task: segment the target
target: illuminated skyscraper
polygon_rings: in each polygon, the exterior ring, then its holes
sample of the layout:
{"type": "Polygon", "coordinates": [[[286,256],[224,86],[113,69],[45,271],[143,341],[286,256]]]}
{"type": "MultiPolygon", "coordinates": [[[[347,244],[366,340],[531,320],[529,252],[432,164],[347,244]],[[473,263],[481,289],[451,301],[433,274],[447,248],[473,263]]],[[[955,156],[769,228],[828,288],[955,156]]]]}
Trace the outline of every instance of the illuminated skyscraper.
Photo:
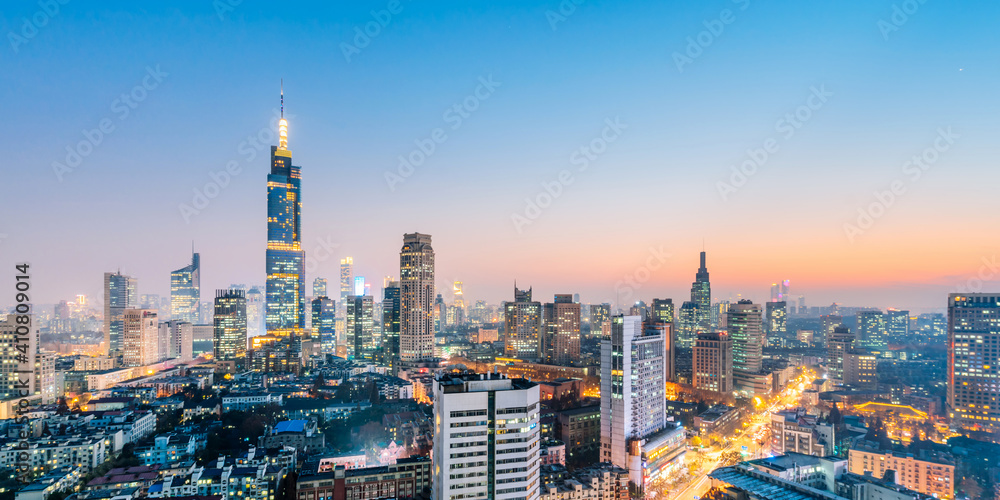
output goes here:
{"type": "Polygon", "coordinates": [[[847,327],[841,325],[834,328],[831,334],[827,334],[827,363],[830,380],[838,384],[844,382],[845,366],[845,360],[847,353],[854,348],[855,337],[847,327]]]}
{"type": "Polygon", "coordinates": [[[156,363],[166,358],[166,351],[161,358],[160,352],[159,331],[157,314],[156,310],[128,308],[122,312],[122,342],[123,364],[130,367],[143,366],[156,363]]]}
{"type": "Polygon", "coordinates": [[[888,338],[898,341],[907,337],[909,331],[909,318],[910,314],[908,310],[898,310],[889,308],[885,314],[885,327],[888,338]]]}
{"type": "Polygon", "coordinates": [[[354,279],[353,290],[352,295],[356,295],[358,296],[365,295],[366,281],[364,276],[356,276],[354,279]]]}
{"type": "Polygon", "coordinates": [[[265,303],[264,294],[259,287],[255,286],[246,291],[247,311],[248,337],[254,337],[262,335],[266,333],[264,318],[265,303]]]}
{"type": "Polygon", "coordinates": [[[702,251],[700,254],[700,266],[696,274],[696,278],[691,287],[691,300],[697,307],[695,314],[695,333],[711,330],[712,325],[711,316],[711,288],[709,278],[709,273],[706,266],[706,252],[702,251]]]}
{"type": "Polygon", "coordinates": [[[988,431],[994,434],[993,440],[997,441],[1000,434],[1000,388],[997,381],[1000,376],[1000,294],[994,293],[956,294],[949,294],[948,305],[948,380],[947,405],[952,424],[963,429],[988,431]]]}
{"type": "Polygon", "coordinates": [[[399,343],[401,310],[400,291],[400,283],[397,281],[391,281],[386,284],[384,289],[382,305],[383,348],[385,352],[385,362],[395,369],[398,367],[400,352],[399,353],[400,345],[399,343]]]}
{"type": "Polygon", "coordinates": [[[671,298],[661,299],[654,298],[652,304],[652,316],[655,320],[673,324],[675,312],[674,309],[674,305],[671,298]]]}
{"type": "Polygon", "coordinates": [[[557,294],[554,298],[554,302],[545,304],[543,310],[544,352],[545,362],[560,365],[566,365],[580,360],[580,317],[581,313],[580,304],[573,302],[572,294],[557,294]]]}
{"type": "Polygon", "coordinates": [[[352,295],[347,298],[346,325],[347,356],[358,359],[374,360],[375,354],[374,325],[373,296],[365,295],[352,295]]]}
{"type": "Polygon", "coordinates": [[[504,352],[506,356],[534,362],[540,360],[544,355],[541,343],[542,323],[541,304],[532,300],[532,290],[520,290],[515,287],[515,301],[505,303],[505,326],[503,334],[504,344],[504,352]]]}
{"type": "Polygon", "coordinates": [[[311,311],[312,315],[311,319],[313,336],[318,337],[320,344],[320,352],[324,355],[329,354],[336,355],[336,331],[335,329],[336,317],[335,301],[325,296],[320,296],[313,299],[311,305],[311,311]]]}
{"type": "Polygon", "coordinates": [[[739,372],[755,374],[761,371],[762,365],[762,352],[764,337],[761,306],[743,298],[736,304],[730,304],[727,316],[727,329],[729,336],[733,343],[733,367],[734,373],[739,372]]]}
{"type": "Polygon", "coordinates": [[[693,365],[692,379],[694,387],[698,389],[722,393],[732,392],[734,388],[732,356],[733,358],[733,343],[726,332],[707,332],[698,335],[693,351],[693,365]]]}
{"type": "Polygon", "coordinates": [[[786,302],[790,300],[789,289],[790,280],[785,280],[778,283],[773,283],[771,286],[771,295],[770,302],[786,302]]]}
{"type": "Polygon", "coordinates": [[[324,278],[320,278],[318,277],[314,279],[313,286],[313,296],[314,298],[327,296],[327,280],[324,278]]]}
{"type": "Polygon", "coordinates": [[[679,347],[686,348],[690,348],[694,346],[697,335],[698,328],[699,308],[695,302],[689,301],[684,301],[681,307],[678,316],[678,329],[677,342],[679,347]]]}
{"type": "Polygon", "coordinates": [[[610,335],[610,328],[611,306],[607,303],[600,304],[590,304],[590,338],[601,338],[606,327],[610,335]]]}
{"type": "Polygon", "coordinates": [[[247,347],[247,331],[246,298],[245,293],[241,290],[227,289],[225,290],[217,290],[214,305],[214,358],[219,361],[236,361],[237,366],[245,366],[247,347]]]}
{"type": "Polygon", "coordinates": [[[135,278],[117,272],[104,274],[104,339],[106,352],[113,356],[121,355],[123,347],[123,314],[126,309],[138,307],[138,301],[137,282],[135,278]]]}
{"type": "Polygon", "coordinates": [[[433,343],[434,331],[432,306],[435,294],[434,273],[435,268],[434,255],[430,235],[416,233],[404,234],[404,241],[400,253],[400,286],[401,294],[400,357],[403,362],[433,360],[433,343]]]}
{"type": "Polygon", "coordinates": [[[767,302],[765,305],[765,331],[767,335],[769,344],[773,338],[785,338],[787,331],[787,315],[786,302],[781,301],[777,302],[767,302]]]}
{"type": "Polygon", "coordinates": [[[278,336],[300,335],[305,327],[305,293],[304,252],[301,248],[301,182],[300,167],[292,164],[292,153],[287,148],[287,122],[283,117],[283,95],[282,91],[282,117],[279,122],[279,146],[271,146],[271,169],[267,179],[268,196],[267,213],[268,241],[266,255],[266,328],[268,334],[278,336]]]}
{"type": "Polygon", "coordinates": [[[171,320],[180,321],[196,324],[200,322],[199,308],[200,300],[200,257],[199,253],[193,253],[190,265],[171,272],[171,320]]]}
{"type": "Polygon", "coordinates": [[[861,347],[877,350],[884,350],[887,345],[887,340],[886,331],[883,313],[879,310],[872,310],[868,311],[859,311],[857,315],[858,339],[861,347]]]}
{"type": "Polygon", "coordinates": [[[340,268],[340,291],[341,309],[346,308],[346,301],[348,296],[353,294],[353,257],[346,257],[341,259],[340,268]]]}

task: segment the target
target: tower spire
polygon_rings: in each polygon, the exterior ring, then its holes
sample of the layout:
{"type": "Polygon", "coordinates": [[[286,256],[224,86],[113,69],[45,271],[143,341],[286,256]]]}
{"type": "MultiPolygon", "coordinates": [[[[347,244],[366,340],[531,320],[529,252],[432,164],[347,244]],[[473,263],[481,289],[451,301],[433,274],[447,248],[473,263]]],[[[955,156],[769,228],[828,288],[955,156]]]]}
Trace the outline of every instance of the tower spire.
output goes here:
{"type": "Polygon", "coordinates": [[[280,109],[279,132],[279,144],[278,149],[283,150],[287,150],[287,121],[283,117],[283,78],[281,79],[280,102],[281,104],[280,109]]]}

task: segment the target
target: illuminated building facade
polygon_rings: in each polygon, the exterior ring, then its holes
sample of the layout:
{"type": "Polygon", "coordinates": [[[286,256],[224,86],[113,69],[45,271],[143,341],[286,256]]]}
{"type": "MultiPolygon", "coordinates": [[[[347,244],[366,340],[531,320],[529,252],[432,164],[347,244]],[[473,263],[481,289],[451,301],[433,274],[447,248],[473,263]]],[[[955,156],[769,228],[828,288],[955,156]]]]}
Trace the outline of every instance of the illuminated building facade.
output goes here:
{"type": "Polygon", "coordinates": [[[771,338],[784,338],[787,332],[787,313],[786,302],[782,301],[776,302],[767,302],[765,305],[765,332],[769,343],[771,343],[771,338]]]}
{"type": "Polygon", "coordinates": [[[318,296],[311,301],[311,314],[312,330],[314,338],[318,338],[320,343],[320,352],[324,355],[329,354],[336,355],[336,310],[334,300],[324,296],[318,296]]]}
{"type": "Polygon", "coordinates": [[[695,388],[722,393],[728,393],[733,391],[733,366],[732,362],[733,350],[733,342],[725,332],[707,332],[699,335],[693,350],[692,375],[692,381],[695,388]]]}
{"type": "Polygon", "coordinates": [[[709,273],[706,266],[706,252],[702,251],[700,254],[700,266],[696,274],[695,280],[692,284],[691,291],[691,301],[697,306],[694,319],[694,332],[691,337],[696,336],[698,332],[708,331],[712,328],[711,313],[711,287],[709,277],[709,273]]]}
{"type": "Polygon", "coordinates": [[[954,497],[955,487],[955,460],[950,454],[932,452],[925,450],[918,456],[882,450],[864,443],[848,451],[848,471],[855,474],[864,475],[868,473],[876,477],[883,477],[888,470],[895,471],[895,482],[905,488],[941,499],[949,499],[954,497]]]}
{"type": "Polygon", "coordinates": [[[344,257],[340,263],[340,290],[341,308],[346,308],[346,301],[348,296],[353,294],[353,257],[344,257]]]}
{"type": "Polygon", "coordinates": [[[589,321],[590,325],[590,337],[601,337],[605,324],[609,324],[611,313],[611,306],[607,303],[603,303],[601,304],[594,304],[590,305],[590,317],[589,321]]]}
{"type": "Polygon", "coordinates": [[[374,335],[373,298],[369,295],[351,295],[347,297],[346,328],[347,355],[356,359],[374,360],[376,347],[374,335]]]}
{"type": "Polygon", "coordinates": [[[950,294],[948,308],[948,404],[949,414],[953,426],[967,429],[988,431],[995,434],[1000,432],[1000,294],[976,293],[972,294],[950,294]]]}
{"type": "Polygon", "coordinates": [[[383,290],[382,313],[382,326],[383,330],[382,341],[384,351],[385,363],[394,368],[398,367],[400,352],[400,329],[401,307],[400,282],[396,281],[389,281],[383,290]]]}
{"type": "Polygon", "coordinates": [[[541,311],[541,304],[532,300],[532,289],[520,290],[515,287],[515,301],[505,303],[504,352],[505,356],[531,361],[539,361],[543,356],[541,341],[542,318],[541,311]]]}
{"type": "Polygon", "coordinates": [[[762,309],[760,305],[744,299],[735,304],[730,304],[726,318],[727,324],[727,330],[733,346],[733,371],[754,374],[760,372],[762,367],[762,350],[764,342],[764,334],[762,326],[762,309]]]}
{"type": "Polygon", "coordinates": [[[400,300],[401,306],[400,329],[400,358],[403,362],[424,361],[433,359],[434,321],[432,305],[435,294],[434,274],[435,268],[434,253],[431,243],[431,236],[419,233],[404,234],[404,241],[400,253],[400,300]]]}
{"type": "Polygon", "coordinates": [[[214,356],[217,361],[236,361],[238,365],[244,365],[247,352],[247,331],[246,296],[244,291],[232,289],[226,290],[217,290],[214,305],[214,356]]]}
{"type": "Polygon", "coordinates": [[[678,317],[678,343],[680,347],[689,348],[694,347],[697,336],[698,327],[697,323],[699,317],[698,306],[695,302],[689,301],[685,301],[681,306],[678,317]]]}
{"type": "Polygon", "coordinates": [[[562,365],[569,364],[580,359],[580,319],[581,311],[580,304],[573,302],[572,294],[557,294],[554,298],[554,302],[545,304],[543,312],[543,329],[545,333],[545,359],[547,363],[562,365]]]}
{"type": "Polygon", "coordinates": [[[869,349],[884,350],[887,345],[887,339],[884,318],[882,311],[874,310],[876,311],[859,311],[857,314],[858,340],[861,346],[869,349]]]}
{"type": "Polygon", "coordinates": [[[200,284],[200,257],[199,253],[192,253],[191,264],[171,272],[171,293],[170,298],[171,320],[187,322],[193,324],[199,324],[200,284]]]}
{"type": "Polygon", "coordinates": [[[853,349],[855,338],[848,327],[841,325],[834,328],[832,332],[827,337],[827,365],[829,377],[835,384],[844,383],[844,363],[847,352],[853,349]]]}
{"type": "Polygon", "coordinates": [[[675,310],[673,302],[671,298],[661,299],[654,298],[652,302],[652,316],[655,320],[670,323],[674,323],[675,310]]]}
{"type": "Polygon", "coordinates": [[[264,294],[259,287],[254,287],[249,288],[246,293],[247,309],[248,337],[252,337],[264,335],[266,331],[264,318],[265,304],[265,299],[264,294]]]}
{"type": "Polygon", "coordinates": [[[908,310],[904,310],[888,309],[885,314],[885,327],[887,335],[892,339],[904,339],[909,333],[909,326],[910,314],[908,310]]]}
{"type": "Polygon", "coordinates": [[[844,383],[853,387],[861,389],[875,389],[877,386],[877,363],[878,359],[876,355],[865,349],[850,349],[845,352],[843,362],[844,383]]]}
{"type": "Polygon", "coordinates": [[[294,335],[299,337],[305,328],[305,274],[304,270],[305,256],[301,246],[301,168],[292,164],[292,153],[287,147],[287,122],[283,117],[283,96],[282,92],[282,117],[279,122],[279,146],[271,146],[271,168],[267,180],[267,226],[268,240],[266,254],[266,284],[265,303],[266,330],[268,334],[282,337],[294,335]]]}
{"type": "Polygon", "coordinates": [[[126,309],[138,307],[138,301],[137,282],[135,278],[116,272],[114,273],[104,273],[104,340],[106,352],[113,356],[120,355],[123,348],[123,314],[126,309]]]}
{"type": "Polygon", "coordinates": [[[315,298],[320,297],[327,297],[327,287],[328,283],[326,279],[317,277],[313,282],[313,292],[312,296],[315,298]]]}
{"type": "Polygon", "coordinates": [[[159,331],[157,311],[149,309],[130,309],[122,311],[122,340],[123,364],[130,367],[143,366],[156,363],[165,358],[166,352],[162,358],[160,354],[159,331]]]}

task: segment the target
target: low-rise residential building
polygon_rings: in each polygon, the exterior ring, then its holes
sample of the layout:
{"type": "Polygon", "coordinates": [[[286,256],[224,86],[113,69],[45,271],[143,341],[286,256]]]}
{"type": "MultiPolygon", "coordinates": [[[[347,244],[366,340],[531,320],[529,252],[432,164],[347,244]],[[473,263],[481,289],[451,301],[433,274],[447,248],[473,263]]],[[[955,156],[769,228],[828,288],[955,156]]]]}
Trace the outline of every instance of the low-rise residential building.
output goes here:
{"type": "Polygon", "coordinates": [[[431,469],[431,460],[425,457],[399,459],[395,465],[350,469],[338,464],[332,472],[304,474],[298,478],[296,487],[297,497],[293,500],[372,499],[386,498],[409,499],[430,499],[431,469]]]}
{"type": "Polygon", "coordinates": [[[849,472],[857,474],[869,473],[877,477],[883,477],[887,471],[895,471],[896,482],[905,487],[922,493],[940,498],[950,498],[954,497],[955,481],[955,460],[950,454],[922,449],[920,455],[907,454],[881,450],[872,443],[864,442],[849,450],[848,460],[849,472]]]}
{"type": "Polygon", "coordinates": [[[776,412],[771,414],[770,428],[771,444],[771,450],[773,454],[798,453],[816,456],[823,456],[833,454],[832,442],[827,442],[821,435],[817,428],[821,423],[818,417],[806,414],[803,408],[776,412]]]}
{"type": "Polygon", "coordinates": [[[120,490],[132,488],[138,488],[143,492],[159,478],[160,465],[156,464],[151,466],[139,466],[123,468],[116,468],[111,470],[103,476],[97,477],[86,484],[87,490],[120,490]]]}
{"type": "Polygon", "coordinates": [[[156,427],[156,415],[148,411],[106,411],[104,412],[93,412],[94,418],[89,422],[90,427],[97,428],[109,431],[119,430],[123,431],[124,444],[136,443],[152,434],[156,427]]]}
{"type": "Polygon", "coordinates": [[[155,464],[166,465],[193,457],[196,450],[196,441],[193,436],[185,434],[168,433],[155,436],[153,446],[142,448],[137,448],[135,452],[136,456],[146,465],[151,465],[155,464]]]}
{"type": "Polygon", "coordinates": [[[259,446],[266,449],[290,446],[301,452],[308,452],[312,450],[322,450],[325,444],[325,435],[318,431],[318,423],[314,420],[287,420],[278,423],[264,436],[260,438],[259,446]]]}
{"type": "Polygon", "coordinates": [[[77,491],[79,484],[82,477],[80,467],[71,466],[56,469],[18,490],[15,495],[15,500],[47,500],[53,493],[77,491]]]}
{"type": "Polygon", "coordinates": [[[261,393],[236,393],[227,395],[222,398],[222,412],[241,411],[246,412],[251,411],[256,408],[272,404],[280,406],[283,404],[283,394],[261,393]]]}
{"type": "Polygon", "coordinates": [[[83,435],[36,438],[23,441],[8,438],[0,446],[0,466],[15,469],[19,462],[28,465],[34,477],[40,477],[58,469],[69,467],[79,467],[82,474],[86,474],[106,461],[107,457],[105,435],[84,436],[83,435]],[[28,455],[28,460],[23,460],[24,454],[28,455]]]}
{"type": "Polygon", "coordinates": [[[541,486],[539,500],[604,500],[629,498],[629,490],[628,485],[629,477],[628,470],[605,463],[577,470],[571,477],[566,477],[545,483],[541,486]]]}
{"type": "Polygon", "coordinates": [[[600,412],[600,405],[592,405],[558,412],[558,437],[566,446],[566,452],[571,456],[577,453],[598,449],[601,441],[600,412]]]}
{"type": "Polygon", "coordinates": [[[738,408],[721,405],[714,405],[704,412],[696,416],[694,420],[694,425],[703,439],[718,439],[724,436],[728,436],[739,425],[741,412],[738,408]]]}

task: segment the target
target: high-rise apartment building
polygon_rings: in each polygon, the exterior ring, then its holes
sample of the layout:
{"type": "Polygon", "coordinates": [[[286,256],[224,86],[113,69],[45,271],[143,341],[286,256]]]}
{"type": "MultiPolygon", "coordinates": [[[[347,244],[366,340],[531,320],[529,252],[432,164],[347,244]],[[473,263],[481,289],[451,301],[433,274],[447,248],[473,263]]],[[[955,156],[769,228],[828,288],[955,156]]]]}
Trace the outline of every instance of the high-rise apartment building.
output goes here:
{"type": "Polygon", "coordinates": [[[711,289],[708,270],[706,264],[706,252],[702,251],[700,254],[700,266],[696,274],[695,280],[692,284],[691,291],[691,301],[698,306],[695,312],[695,334],[705,331],[709,331],[712,326],[711,309],[711,289]]]}
{"type": "Polygon", "coordinates": [[[699,313],[697,303],[690,301],[684,301],[681,307],[678,316],[678,331],[677,338],[679,347],[690,348],[694,346],[697,335],[699,313]]]}
{"type": "Polygon", "coordinates": [[[541,430],[539,423],[539,386],[524,379],[511,379],[499,374],[445,374],[438,375],[433,384],[434,438],[432,453],[433,468],[432,499],[461,499],[532,500],[539,498],[539,442],[541,430]]]}
{"type": "Polygon", "coordinates": [[[385,362],[394,368],[398,368],[400,352],[400,330],[401,308],[400,283],[396,281],[389,281],[383,290],[382,311],[382,327],[383,331],[382,340],[385,362]]]}
{"type": "Polygon", "coordinates": [[[855,337],[848,327],[839,324],[827,337],[827,360],[828,376],[835,384],[844,383],[844,376],[845,360],[846,354],[854,348],[855,337]]]}
{"type": "Polygon", "coordinates": [[[953,293],[948,296],[948,388],[947,399],[949,416],[953,425],[964,429],[988,431],[995,434],[1000,433],[1000,352],[1000,293],[977,293],[965,294],[953,293]]]}
{"type": "Polygon", "coordinates": [[[376,349],[374,333],[374,320],[373,297],[369,295],[350,295],[347,299],[346,324],[346,333],[347,355],[356,359],[374,360],[376,354],[376,349]]]}
{"type": "Polygon", "coordinates": [[[36,393],[36,379],[31,375],[35,366],[38,350],[39,330],[35,323],[38,319],[31,315],[27,315],[31,321],[27,324],[17,323],[17,317],[26,315],[8,314],[0,323],[0,384],[0,400],[5,400],[29,396],[36,393]]]}
{"type": "Polygon", "coordinates": [[[695,388],[722,393],[729,393],[734,390],[733,371],[733,343],[726,332],[707,332],[699,335],[693,350],[692,373],[692,381],[695,388]]]}
{"type": "Polygon", "coordinates": [[[816,333],[814,337],[814,343],[821,343],[826,341],[832,333],[836,327],[843,325],[843,317],[839,315],[830,314],[820,316],[822,327],[821,331],[816,333]]]}
{"type": "Polygon", "coordinates": [[[228,289],[224,290],[217,290],[214,305],[214,358],[219,361],[235,361],[238,366],[245,366],[247,350],[247,333],[246,294],[241,290],[228,289]]]}
{"type": "Polygon", "coordinates": [[[504,330],[504,351],[506,356],[534,362],[540,360],[543,356],[541,341],[542,320],[541,303],[532,300],[532,289],[520,290],[515,287],[515,296],[514,301],[505,303],[504,330]]]}
{"type": "Polygon", "coordinates": [[[302,221],[301,171],[300,167],[292,164],[292,153],[287,147],[287,122],[283,117],[283,95],[282,91],[282,116],[279,122],[279,144],[271,147],[271,165],[267,180],[267,229],[265,314],[267,334],[279,337],[301,336],[305,327],[305,255],[301,247],[302,221]]]}
{"type": "Polygon", "coordinates": [[[567,365],[580,360],[580,321],[581,311],[580,304],[574,302],[571,294],[557,294],[554,298],[554,302],[545,304],[543,309],[542,328],[544,332],[544,347],[545,361],[550,364],[567,365]]]}
{"type": "Polygon", "coordinates": [[[858,311],[857,316],[858,341],[861,346],[869,349],[884,350],[887,345],[887,339],[883,313],[878,310],[870,310],[868,311],[858,311]]]}
{"type": "Polygon", "coordinates": [[[166,359],[177,359],[181,361],[188,361],[193,359],[193,325],[187,322],[170,320],[159,324],[159,339],[166,339],[166,359]]]}
{"type": "Polygon", "coordinates": [[[845,351],[843,363],[844,369],[844,383],[858,389],[875,389],[877,386],[877,363],[878,359],[874,354],[869,351],[864,349],[855,348],[845,351]]]}
{"type": "Polygon", "coordinates": [[[327,297],[327,279],[323,278],[316,277],[313,282],[313,292],[312,296],[315,298],[320,297],[327,297]]]}
{"type": "Polygon", "coordinates": [[[601,341],[601,439],[600,460],[629,470],[630,483],[641,491],[647,479],[645,463],[662,453],[671,454],[671,459],[679,456],[684,445],[683,429],[667,420],[665,390],[667,338],[665,328],[644,328],[642,317],[617,315],[612,318],[610,337],[601,341]]]}
{"type": "Polygon", "coordinates": [[[188,322],[194,324],[199,324],[200,284],[200,257],[199,253],[193,253],[190,265],[181,268],[171,272],[171,292],[170,299],[171,303],[170,318],[172,320],[188,322]]]}
{"type": "Polygon", "coordinates": [[[400,329],[400,359],[404,362],[424,361],[433,359],[434,320],[432,307],[435,294],[435,268],[434,253],[431,243],[431,236],[419,233],[404,234],[403,245],[400,252],[400,298],[401,306],[400,329]]]}
{"type": "Polygon", "coordinates": [[[143,366],[156,363],[165,358],[167,353],[160,354],[158,316],[156,310],[128,308],[122,312],[122,344],[123,364],[130,367],[143,366]]]}
{"type": "Polygon", "coordinates": [[[324,355],[330,354],[335,356],[336,352],[336,314],[335,301],[325,296],[318,296],[311,301],[311,320],[313,337],[318,339],[320,346],[320,352],[324,355]]]}
{"type": "Polygon", "coordinates": [[[752,374],[760,373],[762,366],[762,352],[764,337],[762,325],[762,306],[744,298],[735,304],[730,304],[727,315],[727,330],[733,345],[733,367],[734,373],[741,372],[752,374]]]}
{"type": "Polygon", "coordinates": [[[600,304],[590,304],[590,317],[589,321],[590,325],[590,338],[600,338],[604,329],[606,324],[610,327],[611,308],[610,304],[606,303],[600,304]]]}
{"type": "Polygon", "coordinates": [[[246,291],[248,336],[250,338],[266,334],[265,321],[265,295],[259,287],[253,286],[246,291]]]}
{"type": "Polygon", "coordinates": [[[120,355],[123,348],[123,314],[126,309],[138,307],[138,301],[137,282],[135,278],[117,272],[113,273],[104,273],[104,336],[105,350],[112,356],[120,355]]]}
{"type": "Polygon", "coordinates": [[[346,301],[348,296],[353,294],[353,257],[346,257],[340,260],[340,295],[341,307],[346,310],[346,301]]]}

